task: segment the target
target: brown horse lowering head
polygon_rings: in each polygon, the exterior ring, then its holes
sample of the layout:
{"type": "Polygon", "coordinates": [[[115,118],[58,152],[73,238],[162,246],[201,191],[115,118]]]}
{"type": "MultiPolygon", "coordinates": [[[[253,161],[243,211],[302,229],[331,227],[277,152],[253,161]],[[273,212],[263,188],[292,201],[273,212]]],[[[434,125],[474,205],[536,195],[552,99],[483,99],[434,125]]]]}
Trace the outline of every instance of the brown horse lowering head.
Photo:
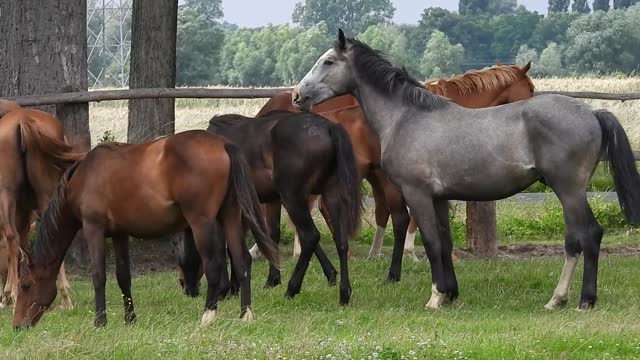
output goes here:
{"type": "Polygon", "coordinates": [[[531,98],[535,89],[533,82],[527,74],[531,66],[530,62],[523,67],[515,65],[498,65],[485,70],[469,71],[462,75],[447,79],[431,80],[425,83],[426,87],[433,93],[447,97],[461,106],[472,108],[488,107],[502,105],[531,98]]]}

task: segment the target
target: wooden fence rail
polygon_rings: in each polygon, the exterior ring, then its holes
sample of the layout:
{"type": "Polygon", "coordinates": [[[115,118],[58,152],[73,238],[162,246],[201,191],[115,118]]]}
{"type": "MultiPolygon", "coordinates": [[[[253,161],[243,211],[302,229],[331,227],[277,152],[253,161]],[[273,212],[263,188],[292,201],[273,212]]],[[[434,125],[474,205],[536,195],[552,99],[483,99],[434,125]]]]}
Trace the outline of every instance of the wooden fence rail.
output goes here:
{"type": "MultiPolygon", "coordinates": [[[[8,98],[23,106],[35,106],[74,103],[80,103],[116,100],[141,99],[170,98],[256,98],[269,98],[282,91],[291,90],[291,87],[280,87],[278,88],[158,88],[136,89],[103,90],[42,95],[23,96],[8,98]]],[[[585,92],[540,91],[535,94],[559,94],[577,98],[626,101],[633,100],[640,100],[640,93],[619,93],[585,92]]]]}

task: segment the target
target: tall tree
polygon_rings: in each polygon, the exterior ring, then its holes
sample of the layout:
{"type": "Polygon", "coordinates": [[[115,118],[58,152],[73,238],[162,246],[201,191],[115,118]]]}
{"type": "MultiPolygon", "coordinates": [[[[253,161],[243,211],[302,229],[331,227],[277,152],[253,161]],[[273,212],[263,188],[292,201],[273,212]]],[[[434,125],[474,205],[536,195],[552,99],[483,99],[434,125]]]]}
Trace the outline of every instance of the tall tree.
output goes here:
{"type": "MultiPolygon", "coordinates": [[[[176,78],[176,39],[178,0],[135,0],[133,4],[132,17],[133,21],[132,28],[131,60],[129,88],[175,87],[176,78]]],[[[134,143],[141,143],[160,136],[174,133],[175,125],[175,99],[154,99],[150,100],[129,100],[128,141],[134,143]]]]}
{"type": "Polygon", "coordinates": [[[494,15],[509,14],[513,14],[518,7],[517,0],[490,0],[488,5],[487,12],[494,15]]]}
{"type": "Polygon", "coordinates": [[[358,38],[366,43],[374,49],[381,50],[388,56],[392,62],[400,66],[408,66],[411,59],[408,58],[407,49],[407,40],[403,33],[400,30],[393,26],[385,25],[374,25],[369,27],[366,31],[358,35],[358,38]]]}
{"type": "Polygon", "coordinates": [[[594,0],[593,3],[593,11],[609,11],[610,7],[610,0],[594,0]]]}
{"type": "Polygon", "coordinates": [[[207,85],[220,82],[220,60],[225,34],[221,27],[215,22],[211,22],[211,18],[186,5],[180,8],[178,14],[177,37],[177,85],[207,85]]]}
{"type": "Polygon", "coordinates": [[[489,11],[490,0],[460,0],[459,3],[459,11],[458,9],[459,14],[464,15],[478,13],[483,13],[489,11]]]}
{"type": "Polygon", "coordinates": [[[639,2],[637,1],[639,0],[613,0],[613,3],[614,9],[625,9],[639,2]]]}
{"type": "Polygon", "coordinates": [[[296,3],[292,16],[293,22],[302,26],[308,28],[322,21],[327,23],[329,33],[332,35],[336,33],[338,28],[341,28],[349,33],[353,34],[365,31],[370,26],[376,24],[383,24],[390,23],[393,17],[395,10],[392,4],[391,0],[305,0],[296,3]]]}
{"type": "Polygon", "coordinates": [[[573,22],[580,14],[573,12],[553,12],[548,14],[538,22],[529,42],[534,47],[540,52],[547,47],[548,42],[554,42],[560,44],[566,44],[567,40],[567,31],[573,22]]]}
{"type": "Polygon", "coordinates": [[[589,7],[587,0],[573,0],[573,2],[571,8],[572,11],[577,13],[586,14],[590,13],[591,9],[589,7]]]}
{"type": "Polygon", "coordinates": [[[215,23],[215,22],[223,17],[222,4],[222,0],[185,0],[184,5],[189,8],[195,10],[197,14],[201,15],[211,23],[215,23]]]}
{"type": "Polygon", "coordinates": [[[569,8],[569,4],[570,0],[548,0],[548,11],[549,13],[556,12],[567,12],[569,8]]]}
{"type": "Polygon", "coordinates": [[[439,31],[434,31],[431,36],[428,42],[421,61],[421,72],[430,78],[450,76],[461,72],[461,68],[464,58],[464,47],[460,44],[452,45],[446,35],[439,31]]]}
{"type": "Polygon", "coordinates": [[[317,59],[321,56],[332,43],[333,38],[328,36],[326,23],[320,22],[314,26],[298,34],[285,42],[282,47],[277,58],[276,68],[285,84],[292,85],[298,82],[314,64],[317,59]]]}

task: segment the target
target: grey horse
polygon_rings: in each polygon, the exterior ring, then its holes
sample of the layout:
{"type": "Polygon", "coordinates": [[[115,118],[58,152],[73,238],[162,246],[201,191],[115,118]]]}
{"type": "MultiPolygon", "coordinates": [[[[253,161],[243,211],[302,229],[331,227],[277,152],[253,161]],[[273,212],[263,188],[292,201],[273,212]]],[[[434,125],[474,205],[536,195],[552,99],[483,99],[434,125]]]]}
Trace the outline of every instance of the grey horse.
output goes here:
{"type": "Polygon", "coordinates": [[[595,218],[586,198],[587,185],[602,155],[608,154],[620,205],[628,222],[637,223],[640,219],[640,180],[627,136],[615,116],[606,110],[593,110],[583,103],[572,98],[555,95],[536,96],[528,100],[486,109],[466,109],[427,91],[403,69],[392,66],[384,56],[358,40],[347,39],[340,30],[335,46],[323,55],[295,88],[292,102],[303,110],[336,96],[349,93],[357,98],[371,127],[380,137],[382,149],[382,167],[392,181],[400,188],[407,203],[417,218],[427,256],[431,265],[432,289],[426,308],[438,308],[458,297],[458,287],[452,260],[452,243],[448,220],[447,200],[486,201],[506,198],[523,190],[536,181],[542,181],[550,186],[558,197],[563,208],[565,227],[565,263],[557,286],[546,308],[555,309],[566,305],[569,287],[580,253],[584,253],[584,270],[579,309],[590,309],[597,301],[597,276],[599,252],[603,231],[595,218]]]}

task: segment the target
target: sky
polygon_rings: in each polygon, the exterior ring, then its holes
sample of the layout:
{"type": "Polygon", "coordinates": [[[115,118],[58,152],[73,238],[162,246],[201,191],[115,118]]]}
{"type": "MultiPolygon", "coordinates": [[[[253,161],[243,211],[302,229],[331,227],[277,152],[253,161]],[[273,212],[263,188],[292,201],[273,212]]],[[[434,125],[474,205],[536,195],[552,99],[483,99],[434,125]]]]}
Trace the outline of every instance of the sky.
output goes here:
{"type": "MultiPolygon", "coordinates": [[[[223,0],[224,20],[237,24],[243,27],[255,27],[270,24],[282,24],[291,22],[291,16],[294,6],[299,0],[223,0]]],[[[428,7],[440,7],[452,10],[457,10],[458,6],[458,0],[392,0],[393,4],[396,9],[394,18],[394,22],[413,24],[417,23],[423,10],[428,7]]],[[[537,11],[540,13],[546,13],[547,1],[543,0],[519,0],[517,3],[525,5],[528,9],[537,11]]]]}

